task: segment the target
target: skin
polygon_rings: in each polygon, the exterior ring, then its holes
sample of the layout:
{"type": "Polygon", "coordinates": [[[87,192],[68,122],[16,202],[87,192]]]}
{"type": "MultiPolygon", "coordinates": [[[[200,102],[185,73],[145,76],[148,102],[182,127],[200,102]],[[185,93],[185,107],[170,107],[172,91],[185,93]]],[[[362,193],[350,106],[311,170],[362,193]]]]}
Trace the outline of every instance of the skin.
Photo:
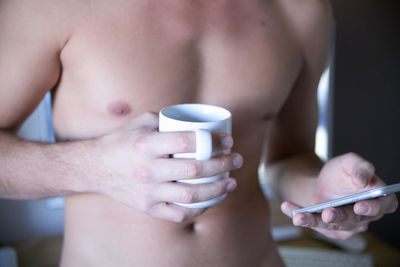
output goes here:
{"type": "MultiPolygon", "coordinates": [[[[375,175],[373,165],[355,154],[347,154],[333,159],[324,164],[314,154],[314,138],[317,121],[316,91],[320,75],[325,67],[330,44],[331,10],[328,2],[315,0],[247,1],[114,1],[112,6],[106,1],[13,1],[1,0],[0,5],[0,146],[0,196],[15,199],[34,199],[61,195],[66,196],[64,245],[61,266],[282,266],[281,262],[269,232],[269,210],[258,184],[257,171],[260,162],[266,164],[271,186],[283,201],[282,211],[288,215],[293,209],[383,185],[383,181],[375,175]],[[201,162],[169,158],[170,154],[195,151],[194,133],[157,133],[157,111],[168,105],[191,102],[219,105],[231,110],[233,119],[233,138],[221,133],[213,134],[214,150],[231,148],[237,152],[201,162]],[[38,144],[17,139],[12,133],[49,90],[53,90],[53,119],[57,140],[56,144],[38,144]],[[207,185],[175,184],[175,180],[212,176],[229,170],[232,177],[207,185]],[[228,192],[228,198],[210,209],[190,209],[176,206],[170,202],[192,203],[214,198],[228,192]]],[[[294,224],[309,227],[335,238],[346,238],[365,229],[369,222],[397,209],[397,201],[393,195],[376,200],[363,201],[351,207],[324,210],[322,214],[307,215],[297,214],[293,219],[294,224]],[[360,214],[363,204],[369,208],[366,214],[360,214]]]]}

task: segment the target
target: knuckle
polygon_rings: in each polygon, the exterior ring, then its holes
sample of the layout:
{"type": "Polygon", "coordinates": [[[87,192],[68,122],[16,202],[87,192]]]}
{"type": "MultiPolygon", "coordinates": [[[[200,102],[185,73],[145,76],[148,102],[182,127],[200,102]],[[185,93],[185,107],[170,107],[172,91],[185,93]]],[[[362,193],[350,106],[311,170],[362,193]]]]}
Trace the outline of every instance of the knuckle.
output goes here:
{"type": "Polygon", "coordinates": [[[141,182],[147,182],[151,180],[152,176],[150,169],[146,166],[144,165],[140,165],[136,167],[135,167],[133,171],[134,177],[140,181],[141,182]]]}
{"type": "Polygon", "coordinates": [[[197,194],[194,190],[190,189],[185,189],[187,190],[184,190],[180,198],[182,198],[179,200],[183,203],[192,203],[196,202],[198,198],[197,194]]]}
{"type": "Polygon", "coordinates": [[[148,151],[149,145],[149,138],[145,135],[141,135],[137,137],[136,137],[132,144],[134,151],[142,153],[140,152],[143,152],[148,151]]]}
{"type": "Polygon", "coordinates": [[[177,133],[176,136],[176,144],[179,149],[183,151],[187,151],[190,147],[190,139],[188,135],[184,133],[177,133]]]}
{"type": "Polygon", "coordinates": [[[174,214],[173,221],[174,221],[178,223],[182,223],[186,221],[187,217],[185,213],[182,211],[178,211],[174,214]]]}
{"type": "Polygon", "coordinates": [[[188,163],[186,167],[186,174],[188,178],[196,178],[200,176],[201,172],[201,167],[199,163],[195,161],[191,161],[193,162],[188,163]]]}

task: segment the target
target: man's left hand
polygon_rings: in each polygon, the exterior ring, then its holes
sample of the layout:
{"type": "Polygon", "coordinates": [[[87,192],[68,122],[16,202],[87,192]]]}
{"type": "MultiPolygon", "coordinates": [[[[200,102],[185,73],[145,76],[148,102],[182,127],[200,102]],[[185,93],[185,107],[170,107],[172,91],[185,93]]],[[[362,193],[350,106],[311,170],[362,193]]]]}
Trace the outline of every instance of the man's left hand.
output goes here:
{"type": "MultiPolygon", "coordinates": [[[[298,226],[309,227],[329,237],[339,239],[347,239],[356,234],[365,231],[368,227],[369,222],[380,219],[385,214],[394,212],[398,206],[398,201],[393,193],[388,196],[356,202],[354,205],[325,209],[320,213],[306,214],[308,213],[298,213],[292,219],[294,225],[298,226]]],[[[320,173],[317,181],[312,205],[349,195],[384,186],[386,185],[380,178],[375,175],[375,169],[373,165],[358,155],[353,153],[349,153],[332,159],[325,164],[320,173]]],[[[287,216],[291,217],[291,212],[302,207],[290,202],[286,201],[281,204],[281,209],[287,216]]]]}

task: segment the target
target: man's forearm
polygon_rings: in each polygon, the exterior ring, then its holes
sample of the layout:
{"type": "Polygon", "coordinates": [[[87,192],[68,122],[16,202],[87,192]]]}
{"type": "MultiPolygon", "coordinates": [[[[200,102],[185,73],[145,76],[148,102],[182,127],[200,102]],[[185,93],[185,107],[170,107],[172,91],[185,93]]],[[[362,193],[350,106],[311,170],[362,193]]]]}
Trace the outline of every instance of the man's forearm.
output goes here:
{"type": "Polygon", "coordinates": [[[316,189],[316,180],[323,164],[323,163],[313,152],[308,154],[302,154],[274,162],[267,163],[266,174],[268,182],[277,198],[281,200],[287,200],[302,206],[310,205],[316,189]]]}
{"type": "Polygon", "coordinates": [[[38,199],[42,198],[67,195],[72,193],[84,191],[86,186],[88,176],[85,170],[88,164],[85,147],[89,141],[74,142],[51,144],[29,142],[18,138],[4,131],[0,131],[0,198],[23,199],[38,199]]]}

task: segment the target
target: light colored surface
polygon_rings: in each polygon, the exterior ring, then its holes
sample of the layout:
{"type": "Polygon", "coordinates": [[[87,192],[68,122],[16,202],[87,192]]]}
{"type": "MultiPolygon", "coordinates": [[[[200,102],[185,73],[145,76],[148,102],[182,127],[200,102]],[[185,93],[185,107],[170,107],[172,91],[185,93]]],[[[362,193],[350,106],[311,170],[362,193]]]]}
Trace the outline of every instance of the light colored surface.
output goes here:
{"type": "Polygon", "coordinates": [[[354,254],[348,253],[332,250],[316,248],[304,248],[294,247],[280,246],[278,248],[281,255],[284,261],[288,267],[356,267],[374,267],[372,256],[369,254],[354,254]]]}
{"type": "Polygon", "coordinates": [[[196,135],[196,160],[201,160],[201,161],[210,159],[212,155],[212,135],[210,131],[202,129],[198,129],[195,131],[196,135]]]}
{"type": "Polygon", "coordinates": [[[317,232],[315,232],[313,236],[314,237],[321,240],[325,241],[338,247],[345,251],[353,253],[360,253],[364,251],[367,247],[367,242],[365,238],[358,234],[346,240],[335,239],[329,238],[317,232]]]}
{"type": "Polygon", "coordinates": [[[302,234],[301,228],[291,225],[283,225],[281,226],[273,226],[271,229],[271,233],[273,240],[277,242],[291,240],[301,238],[302,234]]]}

